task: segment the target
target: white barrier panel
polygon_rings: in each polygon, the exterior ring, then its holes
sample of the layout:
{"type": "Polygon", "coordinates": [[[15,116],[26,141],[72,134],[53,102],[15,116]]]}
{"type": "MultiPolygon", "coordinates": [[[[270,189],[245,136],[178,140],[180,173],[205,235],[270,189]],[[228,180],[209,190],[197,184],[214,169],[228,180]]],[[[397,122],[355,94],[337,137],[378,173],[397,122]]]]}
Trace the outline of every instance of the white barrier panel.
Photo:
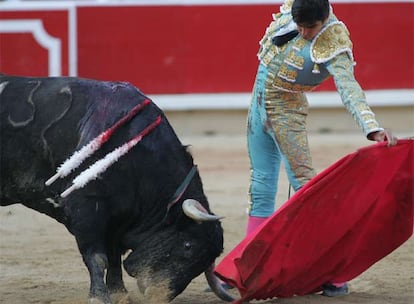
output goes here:
{"type": "MultiPolygon", "coordinates": [[[[228,110],[247,109],[250,102],[251,94],[247,93],[222,93],[220,94],[168,94],[152,95],[148,96],[153,99],[163,110],[174,111],[197,110],[228,110]]],[[[375,90],[365,91],[367,101],[370,106],[414,106],[414,90],[410,89],[404,90],[375,90]]],[[[306,94],[311,108],[328,108],[343,107],[339,94],[335,92],[312,92],[306,94]]]]}

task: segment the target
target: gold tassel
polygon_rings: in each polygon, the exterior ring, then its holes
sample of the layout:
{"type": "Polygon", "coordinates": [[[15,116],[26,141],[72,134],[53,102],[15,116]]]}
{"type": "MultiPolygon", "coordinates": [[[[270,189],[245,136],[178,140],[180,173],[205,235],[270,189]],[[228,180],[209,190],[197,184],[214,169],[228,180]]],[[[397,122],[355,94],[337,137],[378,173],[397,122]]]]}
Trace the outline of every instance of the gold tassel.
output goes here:
{"type": "Polygon", "coordinates": [[[317,74],[321,73],[320,72],[319,67],[315,62],[312,72],[312,73],[317,74]]]}

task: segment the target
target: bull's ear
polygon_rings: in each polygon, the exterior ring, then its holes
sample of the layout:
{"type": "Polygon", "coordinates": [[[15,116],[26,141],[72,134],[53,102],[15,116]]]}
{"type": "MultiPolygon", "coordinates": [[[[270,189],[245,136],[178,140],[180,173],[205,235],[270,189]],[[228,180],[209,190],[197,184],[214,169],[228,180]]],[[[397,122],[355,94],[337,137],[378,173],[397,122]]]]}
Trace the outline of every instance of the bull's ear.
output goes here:
{"type": "Polygon", "coordinates": [[[193,199],[186,199],[183,203],[182,207],[185,214],[190,218],[200,223],[206,221],[216,221],[221,219],[225,217],[222,217],[218,216],[208,213],[208,212],[199,202],[193,199]]]}

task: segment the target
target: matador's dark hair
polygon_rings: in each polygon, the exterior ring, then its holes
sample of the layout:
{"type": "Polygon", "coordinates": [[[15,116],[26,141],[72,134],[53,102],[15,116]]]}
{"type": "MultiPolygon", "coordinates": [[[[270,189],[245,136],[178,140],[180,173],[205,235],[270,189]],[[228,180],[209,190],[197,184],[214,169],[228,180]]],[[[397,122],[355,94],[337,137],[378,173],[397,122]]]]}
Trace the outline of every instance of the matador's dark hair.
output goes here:
{"type": "Polygon", "coordinates": [[[294,22],[300,25],[305,26],[309,25],[309,26],[313,25],[317,22],[326,20],[328,18],[330,10],[330,5],[328,0],[294,0],[291,11],[294,22]]]}

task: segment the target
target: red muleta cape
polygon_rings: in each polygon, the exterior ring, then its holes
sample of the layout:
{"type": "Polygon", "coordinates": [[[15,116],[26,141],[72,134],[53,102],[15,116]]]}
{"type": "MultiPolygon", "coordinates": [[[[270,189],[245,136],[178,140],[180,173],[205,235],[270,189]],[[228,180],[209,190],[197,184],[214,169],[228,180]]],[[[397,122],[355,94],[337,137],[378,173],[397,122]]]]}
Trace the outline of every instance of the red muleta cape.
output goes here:
{"type": "Polygon", "coordinates": [[[414,139],[399,140],[395,147],[387,147],[385,142],[365,147],[344,157],[319,174],[301,189],[253,233],[240,242],[216,267],[215,272],[222,280],[238,288],[242,298],[234,303],[255,299],[259,300],[277,297],[290,297],[294,295],[303,295],[320,291],[322,285],[328,282],[345,282],[354,278],[404,243],[413,234],[414,204],[414,139]]]}

